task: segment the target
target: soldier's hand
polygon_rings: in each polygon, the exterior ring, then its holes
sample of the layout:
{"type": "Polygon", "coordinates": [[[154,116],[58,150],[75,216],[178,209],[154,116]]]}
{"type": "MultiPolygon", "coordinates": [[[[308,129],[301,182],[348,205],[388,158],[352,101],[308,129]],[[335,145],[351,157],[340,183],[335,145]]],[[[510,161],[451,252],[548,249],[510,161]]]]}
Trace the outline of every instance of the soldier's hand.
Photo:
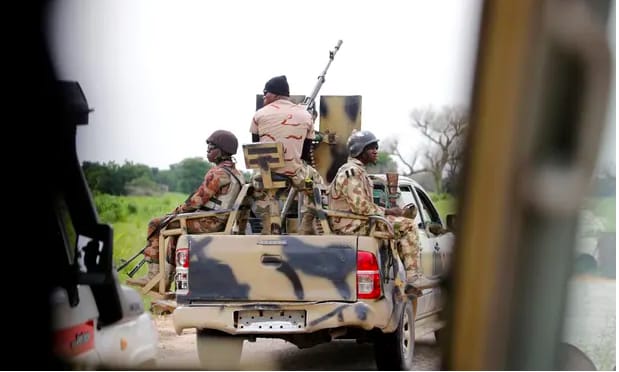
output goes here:
{"type": "Polygon", "coordinates": [[[403,213],[402,209],[398,207],[392,207],[394,208],[389,208],[385,209],[385,215],[401,216],[403,213]]]}

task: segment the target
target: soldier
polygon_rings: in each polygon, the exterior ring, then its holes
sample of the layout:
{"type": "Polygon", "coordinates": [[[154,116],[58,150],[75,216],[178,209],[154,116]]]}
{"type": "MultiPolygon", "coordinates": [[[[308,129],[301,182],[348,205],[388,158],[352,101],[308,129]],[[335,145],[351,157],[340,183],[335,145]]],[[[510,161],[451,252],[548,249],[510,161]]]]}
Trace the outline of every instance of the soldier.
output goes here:
{"type": "MultiPolygon", "coordinates": [[[[435,285],[439,283],[428,279],[422,274],[419,265],[420,246],[417,228],[413,220],[402,216],[404,211],[399,207],[385,208],[373,203],[373,185],[364,166],[370,163],[375,164],[378,156],[378,140],[370,131],[357,131],[350,136],[347,143],[349,154],[348,162],[340,167],[334,179],[327,190],[329,197],[329,209],[367,216],[376,215],[385,217],[394,227],[396,234],[400,236],[398,251],[405,267],[407,279],[406,293],[418,293],[419,289],[435,285]]],[[[364,220],[335,217],[331,217],[331,222],[333,230],[338,233],[347,234],[367,234],[368,224],[364,220]]]]}
{"type": "MultiPolygon", "coordinates": [[[[243,175],[236,169],[232,156],[237,153],[238,141],[235,135],[225,130],[216,130],[207,139],[207,160],[215,164],[206,174],[200,187],[170,214],[160,218],[154,218],[149,222],[147,234],[149,244],[144,253],[149,268],[147,276],[134,279],[129,279],[127,283],[145,286],[159,271],[159,233],[152,234],[166,217],[173,215],[201,210],[213,210],[228,209],[233,205],[240,190],[245,182],[243,175]]],[[[187,224],[187,232],[192,233],[203,233],[223,231],[227,222],[227,215],[221,215],[189,220],[187,224]]],[[[168,262],[174,263],[174,251],[177,237],[172,237],[168,249],[168,262]]],[[[168,279],[172,268],[166,268],[168,279]]]]}
{"type": "MultiPolygon", "coordinates": [[[[264,106],[255,112],[250,128],[253,142],[280,142],[283,146],[285,165],[280,168],[276,168],[271,171],[277,174],[288,177],[291,181],[292,186],[302,191],[304,206],[313,203],[313,198],[308,197],[307,192],[306,181],[311,181],[315,184],[324,184],[322,178],[316,169],[309,165],[312,141],[315,137],[313,126],[313,117],[304,107],[291,101],[289,96],[289,87],[286,76],[282,75],[274,77],[266,82],[263,93],[263,100],[264,106]]],[[[270,199],[267,193],[262,190],[254,183],[256,191],[253,195],[255,201],[256,213],[261,217],[263,226],[262,234],[268,234],[272,233],[271,222],[271,212],[279,210],[279,201],[270,199]]],[[[314,234],[313,215],[305,208],[301,211],[302,215],[301,227],[298,231],[302,234],[314,234]]],[[[278,198],[286,198],[284,189],[284,193],[279,193],[278,198]]]]}

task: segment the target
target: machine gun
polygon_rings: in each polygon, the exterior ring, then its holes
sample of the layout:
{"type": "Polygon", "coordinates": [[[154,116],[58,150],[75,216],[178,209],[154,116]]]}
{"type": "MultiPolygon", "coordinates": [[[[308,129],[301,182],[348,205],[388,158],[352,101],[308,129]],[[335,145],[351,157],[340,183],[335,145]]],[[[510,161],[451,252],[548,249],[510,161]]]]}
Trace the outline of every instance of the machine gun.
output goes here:
{"type": "Polygon", "coordinates": [[[321,75],[318,76],[318,80],[312,92],[309,96],[305,97],[302,103],[307,109],[311,113],[315,112],[315,100],[317,96],[320,89],[325,81],[325,77],[328,69],[330,65],[334,59],[335,55],[341,46],[343,41],[339,39],[334,49],[334,50],[329,51],[329,60],[326,66],[321,75]]]}
{"type": "MultiPolygon", "coordinates": [[[[321,88],[325,81],[326,74],[337,52],[342,44],[342,40],[339,40],[333,50],[329,51],[329,60],[323,72],[318,76],[318,80],[311,94],[305,97],[302,103],[310,113],[314,119],[317,114],[315,100],[321,88]]],[[[334,135],[330,133],[321,133],[316,130],[316,137],[313,144],[321,143],[326,136],[327,138],[327,143],[335,143],[334,135]]],[[[310,153],[311,165],[315,167],[316,166],[313,148],[310,148],[310,153]]]]}

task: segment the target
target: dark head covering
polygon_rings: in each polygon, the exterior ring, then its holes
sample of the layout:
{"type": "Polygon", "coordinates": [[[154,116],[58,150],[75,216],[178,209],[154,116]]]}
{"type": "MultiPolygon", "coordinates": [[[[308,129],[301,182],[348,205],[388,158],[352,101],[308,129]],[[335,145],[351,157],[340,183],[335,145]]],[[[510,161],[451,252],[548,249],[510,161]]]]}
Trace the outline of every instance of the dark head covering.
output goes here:
{"type": "Polygon", "coordinates": [[[272,78],[266,83],[264,88],[265,92],[270,92],[276,95],[289,97],[289,86],[285,75],[280,75],[282,76],[277,76],[272,78]]]}
{"type": "Polygon", "coordinates": [[[238,141],[236,137],[233,133],[226,130],[217,130],[211,134],[207,140],[206,139],[207,144],[211,143],[216,146],[224,152],[230,155],[235,155],[237,151],[238,145],[238,141]]]}

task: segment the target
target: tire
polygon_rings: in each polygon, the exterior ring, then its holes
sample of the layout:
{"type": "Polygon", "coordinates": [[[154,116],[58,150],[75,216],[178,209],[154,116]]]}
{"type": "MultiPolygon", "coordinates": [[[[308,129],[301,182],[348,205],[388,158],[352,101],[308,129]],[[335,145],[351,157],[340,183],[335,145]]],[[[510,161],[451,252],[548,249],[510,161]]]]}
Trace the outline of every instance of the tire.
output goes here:
{"type": "Polygon", "coordinates": [[[592,274],[596,271],[598,266],[597,262],[593,256],[586,254],[580,254],[576,259],[574,263],[574,274],[592,274]]]}
{"type": "Polygon", "coordinates": [[[406,301],[405,306],[402,312],[398,326],[395,332],[380,335],[374,342],[374,348],[376,365],[378,370],[411,370],[413,366],[413,361],[415,342],[414,316],[411,301],[406,301]]]}
{"type": "Polygon", "coordinates": [[[209,330],[198,330],[196,342],[197,348],[197,352],[202,368],[209,370],[239,370],[244,338],[233,336],[220,332],[209,330]]]}

